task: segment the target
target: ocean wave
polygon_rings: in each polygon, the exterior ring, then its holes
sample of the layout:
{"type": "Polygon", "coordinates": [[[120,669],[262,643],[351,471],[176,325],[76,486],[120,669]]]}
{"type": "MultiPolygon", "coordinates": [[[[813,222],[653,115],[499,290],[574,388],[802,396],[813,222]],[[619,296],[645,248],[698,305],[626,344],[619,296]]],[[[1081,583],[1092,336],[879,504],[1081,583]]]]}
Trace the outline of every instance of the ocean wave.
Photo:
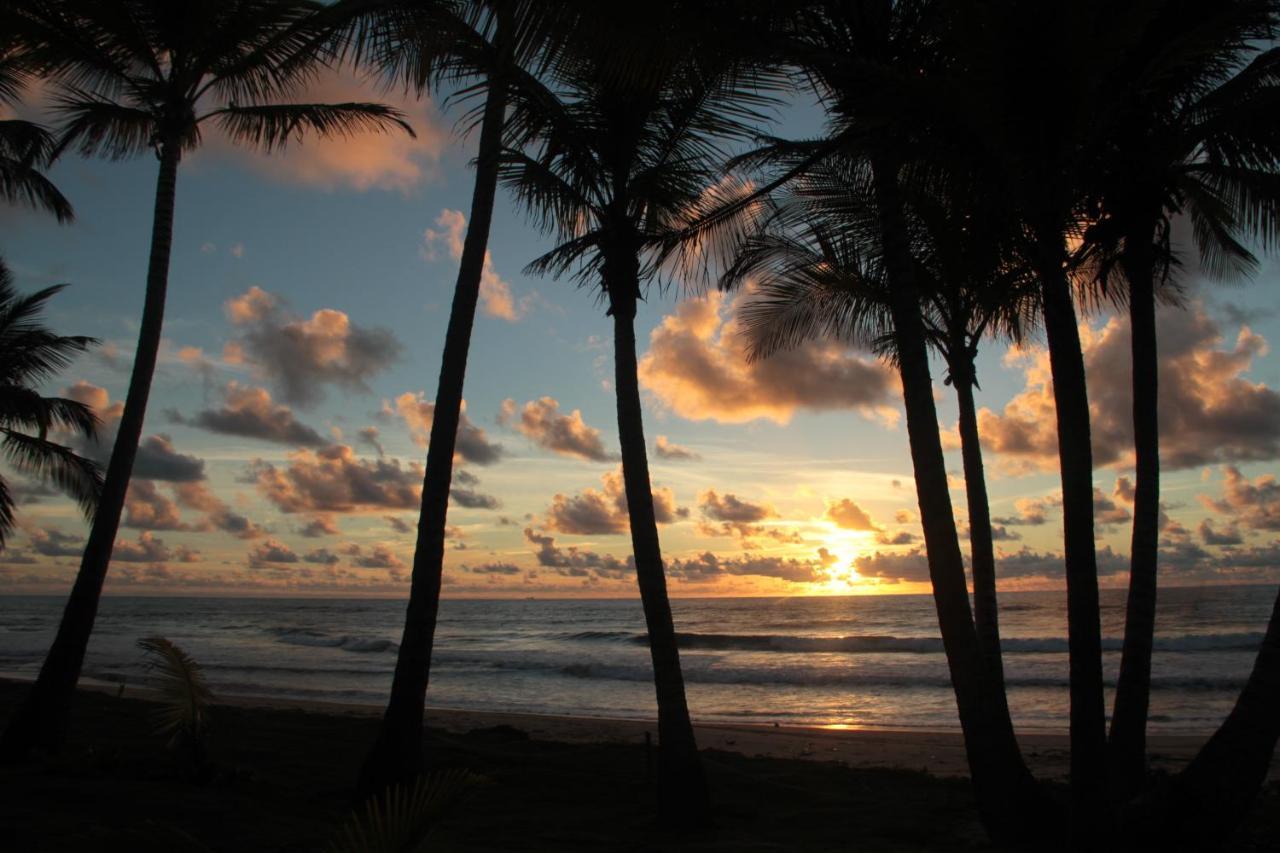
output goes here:
{"type": "Polygon", "coordinates": [[[369,653],[396,652],[400,648],[397,642],[383,638],[348,635],[332,635],[307,629],[291,628],[279,628],[270,630],[278,642],[291,645],[328,648],[337,648],[348,652],[369,653]]]}
{"type": "MultiPolygon", "coordinates": [[[[677,633],[677,643],[682,649],[806,653],[873,653],[940,654],[945,650],[940,637],[903,637],[892,635],[863,635],[824,637],[782,634],[677,633]]],[[[1155,638],[1154,647],[1158,652],[1255,651],[1263,637],[1256,633],[1232,633],[1228,634],[1188,635],[1155,638]]],[[[1015,654],[1061,654],[1069,651],[1066,637],[1005,638],[1001,644],[1005,652],[1015,654]]],[[[646,634],[621,631],[584,631],[562,636],[570,641],[603,642],[627,642],[644,645],[649,641],[646,634]]],[[[1123,638],[1103,638],[1103,651],[1121,651],[1123,638]]]]}

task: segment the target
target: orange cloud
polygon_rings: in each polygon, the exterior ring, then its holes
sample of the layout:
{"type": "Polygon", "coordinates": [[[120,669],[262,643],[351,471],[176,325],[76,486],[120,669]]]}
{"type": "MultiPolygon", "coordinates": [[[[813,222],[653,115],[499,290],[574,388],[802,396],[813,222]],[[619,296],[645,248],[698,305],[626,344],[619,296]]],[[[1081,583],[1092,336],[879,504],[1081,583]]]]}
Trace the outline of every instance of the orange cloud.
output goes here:
{"type": "MultiPolygon", "coordinates": [[[[517,301],[512,293],[511,286],[496,273],[490,252],[486,250],[481,276],[480,295],[483,310],[488,315],[514,323],[523,318],[533,301],[527,296],[517,301]]],[[[462,257],[466,230],[466,216],[460,211],[445,208],[435,222],[439,230],[429,228],[425,230],[422,252],[424,259],[434,261],[437,257],[436,247],[441,244],[445,246],[451,259],[458,261],[462,257]]]]}
{"type": "Polygon", "coordinates": [[[720,293],[711,293],[707,298],[683,300],[651,335],[649,351],[639,360],[640,383],[670,410],[687,419],[741,423],[763,418],[786,425],[798,410],[823,411],[852,409],[887,423],[897,422],[896,381],[889,368],[853,354],[835,342],[814,342],[754,363],[746,362],[747,345],[738,321],[731,316],[738,299],[726,302],[720,293]]]}
{"type": "Polygon", "coordinates": [[[500,423],[513,426],[521,433],[539,446],[563,455],[591,461],[604,462],[616,459],[617,455],[605,450],[599,429],[586,425],[579,410],[575,409],[568,414],[560,414],[558,401],[548,396],[535,401],[528,401],[521,411],[513,399],[503,401],[499,417],[500,423]]]}

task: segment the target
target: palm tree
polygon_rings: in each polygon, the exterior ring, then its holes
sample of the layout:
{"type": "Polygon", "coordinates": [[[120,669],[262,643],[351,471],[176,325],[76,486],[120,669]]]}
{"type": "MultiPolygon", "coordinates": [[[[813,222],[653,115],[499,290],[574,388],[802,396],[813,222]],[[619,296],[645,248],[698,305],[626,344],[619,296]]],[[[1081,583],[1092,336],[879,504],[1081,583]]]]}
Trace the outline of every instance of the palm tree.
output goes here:
{"type": "MultiPolygon", "coordinates": [[[[1158,359],[1155,310],[1157,295],[1170,289],[1178,259],[1171,254],[1171,222],[1178,216],[1190,217],[1202,267],[1216,276],[1246,271],[1256,263],[1242,240],[1252,235],[1266,244],[1274,241],[1280,195],[1275,173],[1280,157],[1280,140],[1270,116],[1280,91],[1280,50],[1259,50],[1275,34],[1279,11],[1267,0],[1239,0],[1193,14],[1187,2],[1171,0],[1160,5],[1144,40],[1116,78],[1131,100],[1120,113],[1111,149],[1111,166],[1099,176],[1100,221],[1089,229],[1088,238],[1098,251],[1115,259],[1100,268],[1119,267],[1124,279],[1114,297],[1128,310],[1132,338],[1135,489],[1130,578],[1124,644],[1109,741],[1112,789],[1123,798],[1137,793],[1145,773],[1145,743],[1156,598],[1160,503],[1159,474],[1158,359]]],[[[1113,287],[1103,276],[1103,290],[1113,287]]]]}
{"type": "Polygon", "coordinates": [[[108,567],[139,440],[159,348],[172,240],[176,184],[181,156],[199,146],[202,131],[212,125],[238,143],[271,151],[310,131],[323,136],[399,127],[411,132],[395,110],[379,104],[278,103],[276,99],[297,92],[320,68],[322,32],[315,21],[320,5],[306,0],[233,0],[176,4],[163,0],[122,0],[108,4],[84,0],[34,0],[12,11],[17,33],[34,66],[62,81],[55,107],[64,120],[59,145],[118,159],[153,151],[159,163],[144,309],[131,379],[103,489],[80,568],[56,636],[35,684],[0,739],[0,759],[14,759],[35,750],[56,751],[63,741],[69,710],[108,567]]]}
{"type": "MultiPolygon", "coordinates": [[[[42,324],[39,317],[46,303],[63,289],[63,285],[46,288],[24,297],[15,290],[10,271],[0,258],[0,444],[6,458],[16,470],[53,483],[77,502],[87,517],[92,517],[102,486],[102,474],[96,463],[47,438],[51,428],[69,432],[93,440],[100,422],[91,408],[80,402],[58,397],[45,397],[35,389],[69,364],[74,357],[98,342],[90,337],[57,335],[42,324]]],[[[16,499],[8,483],[0,477],[0,549],[15,526],[16,499]]]]}
{"type": "MultiPolygon", "coordinates": [[[[937,607],[968,747],[971,770],[987,827],[995,838],[1016,839],[1035,835],[1044,806],[1017,749],[999,672],[999,633],[995,617],[994,556],[983,576],[981,517],[989,519],[976,430],[962,430],[974,552],[975,603],[985,622],[981,638],[970,613],[956,526],[950,508],[945,466],[927,366],[927,349],[931,344],[946,355],[954,378],[966,369],[971,377],[976,340],[993,325],[1010,322],[1007,315],[1021,303],[1001,288],[999,300],[993,299],[997,270],[987,267],[993,282],[974,287],[981,274],[973,257],[962,257],[957,242],[978,236],[929,233],[943,223],[926,221],[904,205],[916,193],[901,192],[899,233],[905,235],[906,264],[890,265],[882,196],[877,196],[869,159],[848,144],[841,152],[825,154],[788,182],[792,192],[739,241],[719,284],[726,288],[753,281],[754,290],[742,309],[742,320],[754,340],[752,355],[757,358],[815,336],[828,336],[869,347],[896,365],[902,376],[916,480],[928,481],[930,471],[940,472],[942,498],[919,496],[937,607]],[[901,293],[904,268],[917,284],[915,309],[907,307],[901,293]]],[[[767,159],[796,162],[813,146],[799,145],[785,155],[786,143],[775,143],[767,159]]]]}
{"type": "MultiPolygon", "coordinates": [[[[74,214],[70,203],[40,170],[51,164],[56,146],[54,136],[38,124],[18,119],[0,120],[0,197],[12,203],[22,203],[52,213],[61,222],[70,222],[74,214]]],[[[0,44],[0,106],[11,106],[17,103],[24,87],[30,80],[32,75],[19,47],[13,44],[0,44]]],[[[5,26],[5,32],[10,40],[13,32],[5,26]]],[[[4,17],[0,17],[0,27],[5,25],[4,17]]]]}
{"type": "Polygon", "coordinates": [[[363,799],[393,784],[407,784],[424,769],[421,745],[425,696],[429,681],[442,578],[449,496],[466,369],[495,199],[499,156],[507,133],[520,133],[528,112],[519,96],[540,89],[535,76],[525,69],[543,62],[567,29],[567,4],[513,0],[342,0],[330,11],[352,54],[389,79],[421,92],[448,83],[464,85],[460,97],[481,104],[467,116],[470,123],[479,122],[480,130],[470,213],[444,345],[427,455],[409,598],[391,691],[378,736],[363,765],[357,789],[363,799]]]}
{"type": "Polygon", "coordinates": [[[662,266],[662,247],[716,180],[723,141],[748,134],[771,99],[761,91],[774,83],[771,73],[737,66],[743,43],[764,32],[769,11],[723,4],[723,15],[708,14],[704,4],[671,1],[657,6],[617,7],[596,12],[591,25],[600,28],[596,38],[580,40],[557,65],[554,82],[557,98],[542,105],[540,140],[530,152],[508,148],[499,174],[541,229],[561,242],[527,267],[533,274],[571,275],[584,286],[597,287],[614,323],[615,384],[623,472],[638,583],[646,620],[657,698],[659,734],[659,809],[666,821],[682,825],[700,825],[708,819],[708,792],[690,720],[664,571],[648,468],[637,372],[635,322],[638,307],[651,283],[665,284],[671,271],[662,266]],[[714,36],[705,29],[708,21],[720,29],[714,36]]]}

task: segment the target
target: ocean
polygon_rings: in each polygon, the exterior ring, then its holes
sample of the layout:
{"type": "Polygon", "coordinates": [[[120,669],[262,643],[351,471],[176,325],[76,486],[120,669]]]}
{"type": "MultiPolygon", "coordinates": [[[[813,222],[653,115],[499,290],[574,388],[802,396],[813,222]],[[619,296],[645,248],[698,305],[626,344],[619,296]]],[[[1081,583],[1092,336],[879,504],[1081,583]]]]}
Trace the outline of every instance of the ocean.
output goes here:
{"type": "MultiPolygon", "coordinates": [[[[954,728],[956,713],[931,597],[923,595],[812,598],[690,599],[672,601],[692,715],[702,721],[892,728],[954,728]]],[[[107,597],[103,601],[84,669],[86,680],[144,686],[149,680],[136,640],[149,635],[163,635],[182,646],[202,665],[215,692],[228,696],[267,697],[381,705],[390,686],[404,602],[387,600],[107,597]]],[[[639,600],[444,600],[427,703],[432,707],[643,719],[656,713],[639,600]]],[[[1199,732],[1214,728],[1229,710],[1252,665],[1276,593],[1272,587],[1220,586],[1161,590],[1153,673],[1151,729],[1166,732],[1199,732]]],[[[1018,727],[1028,730],[1065,730],[1068,709],[1065,598],[1062,592],[1002,593],[1001,616],[1010,704],[1018,727]]],[[[63,598],[0,596],[0,674],[32,679],[53,635],[63,598]]],[[[1124,591],[1105,590],[1102,612],[1107,680],[1113,686],[1120,657],[1124,591]]]]}

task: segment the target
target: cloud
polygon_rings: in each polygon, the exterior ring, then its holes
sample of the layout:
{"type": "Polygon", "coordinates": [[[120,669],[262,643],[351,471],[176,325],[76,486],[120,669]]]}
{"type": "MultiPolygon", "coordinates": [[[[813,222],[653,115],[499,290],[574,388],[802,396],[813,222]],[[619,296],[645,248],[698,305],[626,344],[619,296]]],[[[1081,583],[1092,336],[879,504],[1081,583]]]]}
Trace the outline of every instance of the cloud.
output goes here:
{"type": "Polygon", "coordinates": [[[384,517],[393,531],[399,534],[406,535],[413,532],[414,528],[410,523],[395,516],[389,515],[384,517]]]}
{"type": "Polygon", "coordinates": [[[359,327],[344,312],[332,309],[317,310],[306,320],[287,313],[278,298],[255,286],[226,302],[227,317],[241,333],[224,347],[223,357],[228,363],[249,365],[259,377],[271,382],[283,400],[290,403],[308,405],[323,399],[325,384],[331,384],[351,391],[368,392],[368,380],[398,359],[404,348],[388,329],[359,327]]]}
{"type": "MultiPolygon", "coordinates": [[[[455,442],[455,459],[480,465],[491,465],[502,457],[504,450],[501,444],[490,441],[484,429],[473,424],[466,415],[464,400],[455,442]]],[[[420,447],[428,447],[434,415],[434,402],[426,401],[423,392],[406,392],[395,399],[395,409],[408,427],[412,440],[420,447]]]]}
{"type": "Polygon", "coordinates": [[[1012,516],[996,517],[992,519],[993,523],[1011,526],[1040,526],[1047,523],[1047,513],[1057,506],[1042,499],[1023,498],[1015,501],[1015,508],[1019,514],[1012,516]]]}
{"type": "Polygon", "coordinates": [[[282,152],[268,154],[231,143],[220,131],[213,134],[204,149],[208,156],[242,162],[260,174],[277,181],[325,189],[392,190],[407,192],[431,178],[436,172],[441,157],[448,144],[450,133],[429,100],[395,89],[384,90],[375,82],[335,71],[326,72],[291,99],[300,102],[381,102],[402,110],[417,137],[412,137],[397,128],[383,133],[364,132],[326,139],[311,134],[282,152]]]}
{"type": "Polygon", "coordinates": [[[354,545],[351,550],[353,565],[360,568],[400,569],[406,568],[406,563],[385,545],[375,545],[371,551],[367,553],[354,545]]]}
{"type": "MultiPolygon", "coordinates": [[[[603,491],[589,488],[574,497],[556,493],[547,512],[547,526],[551,529],[565,534],[588,535],[626,533],[629,529],[628,508],[621,469],[602,474],[603,491]]],[[[687,509],[676,507],[674,495],[668,488],[654,487],[653,494],[656,521],[660,524],[669,524],[688,515],[687,509]]]]}
{"type": "Polygon", "coordinates": [[[686,460],[693,461],[701,459],[700,455],[688,448],[670,442],[665,435],[658,435],[655,442],[654,451],[659,458],[671,461],[679,461],[686,460]]]}
{"type": "Polygon", "coordinates": [[[488,575],[511,576],[520,575],[524,570],[514,564],[503,562],[493,562],[474,566],[468,565],[463,565],[462,570],[473,574],[488,575]]]}
{"type": "Polygon", "coordinates": [[[930,578],[926,556],[921,550],[915,549],[907,552],[876,552],[858,557],[854,562],[854,567],[860,577],[867,579],[876,579],[890,583],[904,582],[909,583],[929,582],[930,578]]]}
{"type": "Polygon", "coordinates": [[[350,446],[335,444],[316,451],[302,450],[291,455],[288,466],[281,468],[260,459],[250,464],[249,475],[264,497],[284,513],[310,513],[376,511],[417,508],[421,489],[422,469],[414,467],[402,468],[398,460],[378,460],[371,462],[357,458],[350,446]]]}
{"type": "Polygon", "coordinates": [[[874,523],[869,514],[853,501],[847,498],[834,502],[828,502],[824,517],[842,529],[856,531],[876,531],[880,529],[874,523]]]}
{"type": "Polygon", "coordinates": [[[327,536],[339,535],[341,531],[333,517],[328,515],[317,515],[311,519],[301,528],[297,532],[301,535],[308,538],[317,538],[327,536]]]}
{"type": "Polygon", "coordinates": [[[175,422],[204,429],[216,433],[251,438],[293,446],[319,447],[329,443],[316,430],[298,421],[289,406],[274,403],[267,389],[243,385],[231,380],[225,387],[223,404],[220,408],[203,410],[188,418],[171,411],[170,416],[175,422]]]}
{"type": "Polygon", "coordinates": [[[501,507],[501,501],[494,496],[482,493],[471,489],[452,487],[450,493],[451,501],[465,508],[493,510],[501,507]]]}
{"type": "Polygon", "coordinates": [[[670,560],[667,569],[669,576],[688,582],[699,582],[712,581],[724,576],[753,576],[773,578],[793,583],[819,583],[828,579],[828,569],[833,562],[825,549],[820,549],[818,560],[809,560],[745,554],[735,558],[725,558],[709,552],[684,560],[670,560]]]}
{"type": "MultiPolygon", "coordinates": [[[[486,249],[481,276],[480,291],[481,307],[485,314],[514,323],[519,321],[527,313],[532,302],[531,298],[526,296],[518,301],[513,296],[510,285],[497,274],[493,264],[491,253],[486,249]]],[[[444,209],[434,223],[438,229],[429,228],[424,231],[422,253],[425,260],[436,261],[438,247],[443,244],[452,260],[459,261],[463,252],[466,230],[466,217],[460,210],[444,209]]]]}
{"type": "Polygon", "coordinates": [[[377,426],[370,425],[359,430],[357,434],[357,440],[362,444],[366,445],[375,451],[379,457],[384,456],[385,452],[384,448],[380,440],[380,432],[377,426]]]}
{"type": "Polygon", "coordinates": [[[221,531],[242,539],[252,539],[262,535],[267,531],[243,515],[234,511],[208,488],[206,484],[199,482],[176,484],[173,488],[178,504],[186,508],[206,513],[206,517],[199,529],[221,531]]]}
{"type": "Polygon", "coordinates": [[[749,364],[742,330],[736,318],[724,319],[738,302],[725,303],[722,294],[714,293],[705,298],[684,300],[651,334],[649,351],[639,360],[639,374],[642,385],[670,410],[687,419],[740,423],[762,418],[786,425],[797,411],[853,410],[891,424],[897,420],[897,384],[891,369],[852,354],[834,342],[816,342],[749,364]]]}
{"type": "Polygon", "coordinates": [[[558,401],[551,397],[545,396],[537,400],[528,402],[520,410],[514,400],[508,399],[502,403],[498,421],[503,425],[512,426],[538,446],[566,456],[600,462],[615,461],[618,456],[605,450],[599,430],[584,423],[580,410],[575,409],[569,414],[559,414],[558,401]]]}
{"type": "Polygon", "coordinates": [[[157,434],[144,438],[140,443],[131,475],[136,478],[174,482],[193,482],[205,479],[204,461],[194,456],[178,453],[174,448],[170,436],[163,434],[157,434]]]}
{"type": "Polygon", "coordinates": [[[56,529],[41,529],[37,528],[29,531],[30,547],[38,554],[49,557],[78,557],[82,555],[85,541],[83,537],[65,533],[56,529]]]}
{"type": "Polygon", "coordinates": [[[628,555],[625,559],[606,554],[601,554],[574,546],[560,547],[556,545],[554,537],[526,528],[523,533],[527,541],[536,548],[535,557],[539,566],[555,570],[559,574],[570,577],[587,577],[618,578],[633,575],[635,568],[633,556],[628,555]]]}
{"type": "Polygon", "coordinates": [[[186,547],[168,548],[163,541],[155,537],[149,532],[142,532],[136,542],[118,540],[113,550],[112,562],[149,563],[158,563],[171,561],[184,562],[196,562],[199,558],[199,553],[186,547]]]}
{"type": "Polygon", "coordinates": [[[1280,531],[1280,484],[1273,475],[1263,475],[1251,481],[1234,466],[1225,466],[1224,471],[1223,499],[1213,500],[1202,496],[1201,500],[1206,506],[1215,511],[1230,516],[1251,529],[1265,531],[1280,531]]]}
{"type": "MultiPolygon", "coordinates": [[[[1162,466],[1169,471],[1215,463],[1271,460],[1280,457],[1280,393],[1245,377],[1256,359],[1267,353],[1267,341],[1244,325],[1232,343],[1199,302],[1186,309],[1160,308],[1159,414],[1162,466]]],[[[1023,367],[1027,386],[998,413],[985,408],[978,413],[983,446],[1004,458],[1004,468],[1012,473],[1057,469],[1056,421],[1048,356],[1043,347],[1009,351],[1005,363],[1023,367]]],[[[1130,341],[1128,323],[1114,316],[1100,329],[1081,328],[1088,381],[1094,461],[1097,466],[1131,467],[1132,463],[1132,403],[1130,341]]]]}
{"type": "Polygon", "coordinates": [[[1211,520],[1207,518],[1202,520],[1198,528],[1198,532],[1205,545],[1214,546],[1234,546],[1243,544],[1243,539],[1238,526],[1235,522],[1230,523],[1226,529],[1220,530],[1216,529],[1211,520]]]}
{"type": "Polygon", "coordinates": [[[268,567],[272,564],[291,564],[299,562],[299,556],[288,546],[273,539],[269,539],[252,549],[247,557],[250,568],[263,568],[268,567]]]}
{"type": "MultiPolygon", "coordinates": [[[[1126,523],[1130,521],[1132,517],[1129,511],[1110,498],[1103,494],[1101,490],[1095,487],[1093,491],[1094,522],[1100,526],[1112,526],[1126,523]]],[[[1118,490],[1121,494],[1125,493],[1122,485],[1118,490]]]]}
{"type": "Polygon", "coordinates": [[[322,565],[334,565],[340,562],[341,557],[325,548],[318,548],[304,554],[302,557],[303,562],[322,565]]]}
{"type": "Polygon", "coordinates": [[[138,479],[130,481],[126,497],[124,527],[146,530],[189,530],[190,526],[183,522],[177,504],[170,498],[161,492],[153,481],[138,479]]]}
{"type": "Polygon", "coordinates": [[[755,523],[778,515],[772,506],[765,504],[756,504],[738,497],[730,492],[720,496],[713,488],[698,495],[699,510],[705,517],[715,521],[735,523],[755,523]]]}

